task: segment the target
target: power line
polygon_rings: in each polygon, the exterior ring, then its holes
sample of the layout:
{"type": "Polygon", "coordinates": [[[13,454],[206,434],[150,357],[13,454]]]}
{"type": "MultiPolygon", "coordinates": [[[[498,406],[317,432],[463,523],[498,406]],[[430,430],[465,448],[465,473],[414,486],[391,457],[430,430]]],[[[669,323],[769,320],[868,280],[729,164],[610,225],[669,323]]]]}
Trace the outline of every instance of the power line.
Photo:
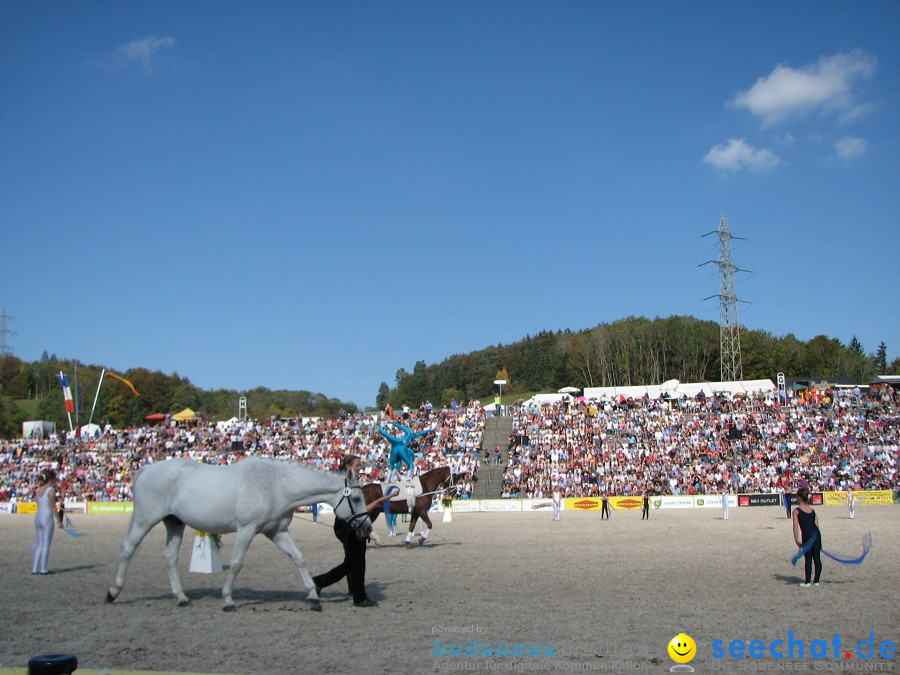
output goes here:
{"type": "Polygon", "coordinates": [[[18,334],[8,329],[8,321],[15,318],[7,314],[5,306],[0,314],[0,356],[5,356],[10,355],[12,351],[7,342],[7,335],[12,336],[18,334]]]}
{"type": "Polygon", "coordinates": [[[713,234],[717,235],[719,244],[719,259],[704,262],[700,266],[712,263],[719,267],[720,289],[718,294],[706,298],[718,297],[720,302],[720,377],[722,381],[739,381],[743,379],[740,343],[738,314],[734,275],[737,271],[748,272],[739,268],[734,264],[731,251],[731,240],[742,238],[731,235],[724,213],[721,218],[718,230],[707,233],[704,237],[713,234]]]}

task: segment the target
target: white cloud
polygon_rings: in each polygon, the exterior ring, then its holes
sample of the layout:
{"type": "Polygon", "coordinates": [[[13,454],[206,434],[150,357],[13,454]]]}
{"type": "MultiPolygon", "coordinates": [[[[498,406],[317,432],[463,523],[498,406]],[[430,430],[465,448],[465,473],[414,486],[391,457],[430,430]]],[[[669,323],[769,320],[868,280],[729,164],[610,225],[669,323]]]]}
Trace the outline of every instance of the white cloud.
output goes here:
{"type": "Polygon", "coordinates": [[[868,143],[866,139],[857,137],[851,137],[847,136],[837,141],[834,145],[837,156],[839,159],[846,162],[854,160],[865,154],[868,149],[868,143]]]}
{"type": "Polygon", "coordinates": [[[817,110],[839,113],[842,122],[848,123],[856,119],[868,109],[870,104],[858,102],[858,95],[853,89],[857,81],[873,77],[876,69],[876,58],[858,49],[850,52],[820,57],[816,63],[796,69],[779,63],[768,77],[758,79],[750,89],[738,93],[729,104],[746,108],[753,114],[762,118],[764,125],[771,125],[793,116],[801,116],[817,110]]]}
{"type": "Polygon", "coordinates": [[[768,149],[757,149],[752,147],[743,139],[730,139],[726,142],[716,145],[707,153],[703,160],[717,168],[723,170],[735,172],[745,168],[755,171],[766,171],[774,169],[780,163],[780,158],[768,149]]]}
{"type": "Polygon", "coordinates": [[[131,41],[117,47],[114,53],[114,61],[122,66],[133,63],[139,64],[147,72],[152,70],[154,58],[160,50],[174,48],[176,44],[174,37],[164,37],[149,36],[131,41]]]}

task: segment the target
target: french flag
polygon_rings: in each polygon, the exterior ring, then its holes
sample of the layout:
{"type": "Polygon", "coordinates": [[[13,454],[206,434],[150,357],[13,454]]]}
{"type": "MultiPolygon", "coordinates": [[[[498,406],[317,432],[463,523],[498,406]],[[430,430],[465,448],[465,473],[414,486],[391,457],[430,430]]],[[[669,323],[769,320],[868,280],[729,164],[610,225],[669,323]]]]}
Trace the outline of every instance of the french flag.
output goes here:
{"type": "Polygon", "coordinates": [[[74,402],[68,376],[61,371],[56,377],[62,386],[66,412],[71,413],[75,411],[74,402]]]}

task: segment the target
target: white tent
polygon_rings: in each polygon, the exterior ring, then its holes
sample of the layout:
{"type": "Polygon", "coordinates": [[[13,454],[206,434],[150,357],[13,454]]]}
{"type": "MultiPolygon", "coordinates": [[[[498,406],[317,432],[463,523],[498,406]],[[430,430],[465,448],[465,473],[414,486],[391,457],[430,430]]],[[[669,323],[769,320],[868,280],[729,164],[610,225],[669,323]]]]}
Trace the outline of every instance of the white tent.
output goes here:
{"type": "Polygon", "coordinates": [[[549,393],[545,394],[536,394],[523,403],[526,407],[531,406],[539,406],[547,404],[552,404],[566,399],[571,400],[572,396],[567,393],[549,393]]]}
{"type": "Polygon", "coordinates": [[[89,423],[80,427],[80,434],[81,438],[96,438],[100,436],[101,428],[98,424],[89,423]]]}
{"type": "Polygon", "coordinates": [[[623,396],[627,398],[641,398],[646,395],[650,398],[659,398],[661,394],[669,398],[694,397],[702,391],[705,395],[724,394],[732,395],[739,393],[749,394],[775,392],[777,386],[769,379],[725,382],[709,382],[681,383],[676,380],[668,381],[660,385],[642,385],[618,387],[592,387],[584,389],[584,396],[589,399],[608,399],[623,396]]]}
{"type": "Polygon", "coordinates": [[[217,422],[216,425],[217,429],[229,429],[234,426],[239,425],[241,421],[238,417],[233,417],[227,420],[217,422]]]}

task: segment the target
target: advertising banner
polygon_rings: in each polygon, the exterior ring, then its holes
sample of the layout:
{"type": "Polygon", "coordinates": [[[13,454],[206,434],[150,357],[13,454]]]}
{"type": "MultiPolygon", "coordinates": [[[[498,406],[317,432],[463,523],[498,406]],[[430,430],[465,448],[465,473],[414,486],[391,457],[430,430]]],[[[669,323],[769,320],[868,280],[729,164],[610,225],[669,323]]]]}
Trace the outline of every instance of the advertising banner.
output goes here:
{"type": "Polygon", "coordinates": [[[770,493],[768,494],[742,494],[737,496],[737,503],[739,507],[756,506],[782,506],[781,495],[778,493],[770,493]]]}
{"type": "Polygon", "coordinates": [[[887,505],[893,503],[893,492],[890,490],[869,490],[855,493],[857,497],[857,501],[859,505],[887,505]]]}
{"type": "MultiPolygon", "coordinates": [[[[696,495],[693,497],[695,508],[722,508],[722,495],[718,494],[712,494],[708,495],[696,495]]],[[[728,503],[729,507],[735,507],[739,505],[738,495],[728,493],[728,503]]]]}
{"type": "Polygon", "coordinates": [[[481,507],[481,511],[486,512],[521,512],[522,508],[521,500],[503,499],[488,499],[480,501],[481,507]]]}
{"type": "MultiPolygon", "coordinates": [[[[847,496],[847,492],[843,491],[829,491],[824,493],[824,506],[846,506],[847,496]]],[[[859,495],[857,492],[857,501],[859,495]]]]}
{"type": "Polygon", "coordinates": [[[598,497],[578,497],[574,498],[565,498],[563,501],[563,506],[565,510],[582,511],[588,511],[595,510],[600,511],[602,507],[602,499],[598,497]]]}
{"type": "Polygon", "coordinates": [[[6,515],[12,514],[12,508],[11,504],[7,502],[2,502],[4,503],[0,503],[0,515],[8,514],[6,515]]]}
{"type": "Polygon", "coordinates": [[[18,514],[24,514],[33,515],[37,513],[38,506],[36,502],[22,502],[18,504],[17,511],[18,514]]]}
{"type": "MultiPolygon", "coordinates": [[[[810,493],[809,499],[811,505],[824,505],[824,497],[823,493],[817,492],[815,493],[810,493]]],[[[791,506],[797,506],[799,503],[795,493],[792,493],[788,495],[789,497],[791,506]]]]}
{"type": "MultiPolygon", "coordinates": [[[[481,511],[481,500],[465,499],[454,499],[452,506],[452,512],[456,513],[471,512],[477,512],[481,511]]],[[[443,506],[441,505],[439,510],[443,510],[443,506]]]]}
{"type": "Polygon", "coordinates": [[[634,497],[610,497],[609,501],[611,509],[622,510],[641,510],[643,501],[641,496],[634,497]]]}
{"type": "Polygon", "coordinates": [[[681,495],[679,496],[657,496],[651,497],[650,501],[652,508],[656,509],[683,508],[694,508],[694,497],[690,495],[681,495]]]}
{"type": "Polygon", "coordinates": [[[714,495],[695,495],[694,498],[695,507],[700,508],[711,508],[713,507],[721,509],[722,508],[721,499],[721,495],[712,494],[714,495]]]}
{"type": "Polygon", "coordinates": [[[88,502],[88,514],[130,514],[133,510],[133,502],[88,502]]]}
{"type": "Polygon", "coordinates": [[[75,512],[86,513],[86,506],[85,502],[72,502],[66,501],[64,507],[66,512],[75,512]]]}
{"type": "MultiPolygon", "coordinates": [[[[553,503],[552,498],[545,498],[543,499],[526,499],[522,500],[522,510],[525,512],[538,512],[543,511],[545,512],[553,510],[553,503]]],[[[562,500],[561,510],[565,510],[565,499],[562,500]]]]}

